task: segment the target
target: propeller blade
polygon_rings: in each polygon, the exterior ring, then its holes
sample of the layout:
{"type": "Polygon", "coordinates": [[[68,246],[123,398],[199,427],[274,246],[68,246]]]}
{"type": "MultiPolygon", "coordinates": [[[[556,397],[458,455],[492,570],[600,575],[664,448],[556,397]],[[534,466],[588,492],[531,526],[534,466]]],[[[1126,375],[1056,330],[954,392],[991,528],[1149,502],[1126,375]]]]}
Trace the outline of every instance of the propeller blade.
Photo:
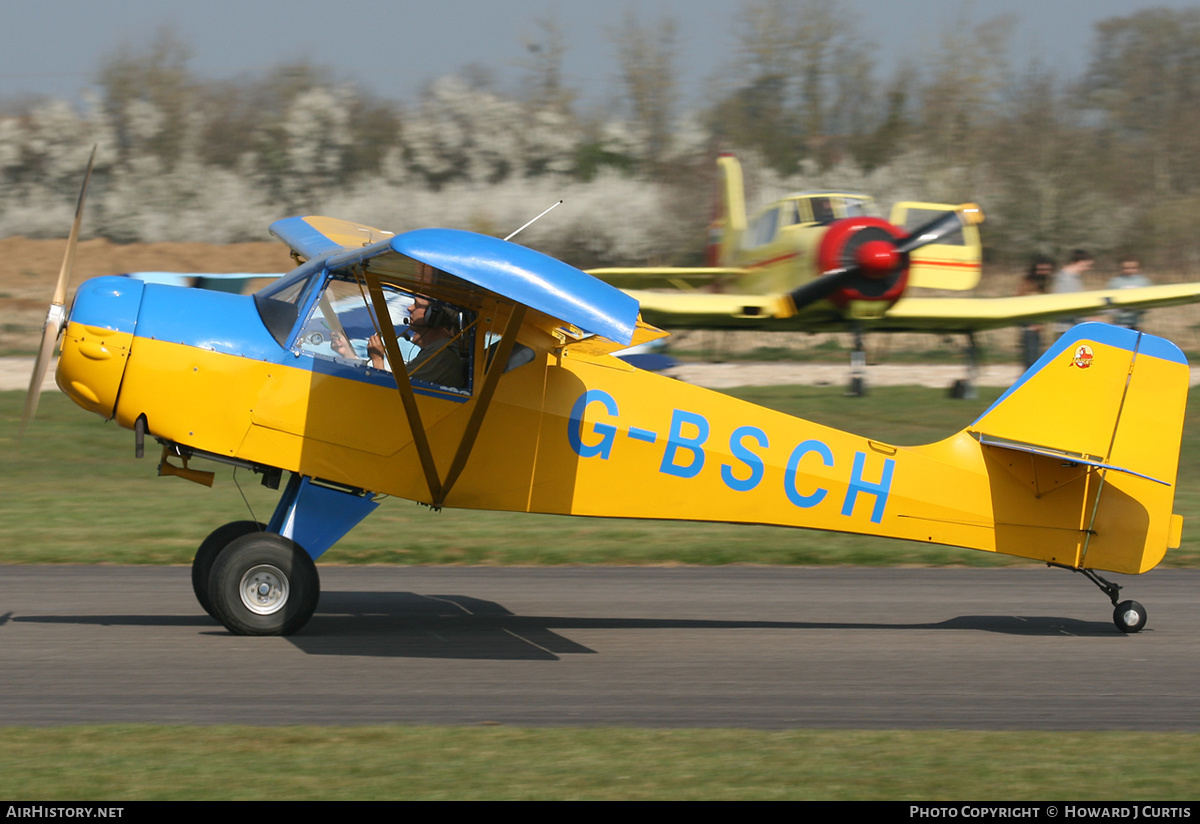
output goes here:
{"type": "Polygon", "coordinates": [[[51,304],[61,306],[65,304],[67,290],[80,230],[87,190],[92,172],[97,148],[95,144],[90,155],[84,179],[77,202],[73,224],[69,235],[67,248],[53,295],[51,304]]]}
{"type": "Polygon", "coordinates": [[[858,271],[859,267],[854,266],[831,270],[793,290],[788,296],[792,304],[793,310],[803,307],[827,297],[840,288],[852,281],[858,271]]]}
{"type": "Polygon", "coordinates": [[[66,319],[65,303],[79,235],[87,190],[93,168],[97,148],[94,144],[78,199],[75,214],[64,257],[44,326],[42,338],[27,394],[18,436],[22,438],[26,427],[35,415],[40,398],[41,388],[53,353],[53,349],[66,319]]]}
{"type": "MultiPolygon", "coordinates": [[[[26,426],[35,416],[40,398],[41,390],[52,354],[62,324],[48,315],[26,397],[19,430],[18,437],[23,437],[26,426]]],[[[51,308],[51,315],[55,307],[51,308]]]]}

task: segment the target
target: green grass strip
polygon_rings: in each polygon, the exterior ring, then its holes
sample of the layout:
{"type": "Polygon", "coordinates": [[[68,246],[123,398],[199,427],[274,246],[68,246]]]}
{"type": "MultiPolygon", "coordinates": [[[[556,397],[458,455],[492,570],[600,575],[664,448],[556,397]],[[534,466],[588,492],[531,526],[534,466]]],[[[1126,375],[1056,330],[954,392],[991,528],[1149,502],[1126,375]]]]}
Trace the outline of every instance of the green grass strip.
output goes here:
{"type": "Polygon", "coordinates": [[[18,800],[151,800],[405,799],[410,800],[526,799],[993,800],[1194,800],[1200,787],[1200,735],[1161,733],[1072,733],[885,731],[634,730],[622,728],[516,728],[148,726],[125,725],[42,729],[0,728],[0,798],[18,800]]]}

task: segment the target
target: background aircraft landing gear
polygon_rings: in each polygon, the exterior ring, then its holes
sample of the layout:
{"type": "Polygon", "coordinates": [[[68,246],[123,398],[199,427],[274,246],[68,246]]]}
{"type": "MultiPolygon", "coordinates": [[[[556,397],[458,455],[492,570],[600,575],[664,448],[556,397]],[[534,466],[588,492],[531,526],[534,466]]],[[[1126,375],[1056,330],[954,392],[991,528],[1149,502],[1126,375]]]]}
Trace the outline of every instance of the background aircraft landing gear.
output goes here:
{"type": "Polygon", "coordinates": [[[966,333],[966,345],[964,349],[964,356],[966,363],[967,374],[966,378],[956,380],[949,389],[949,397],[956,399],[978,399],[978,393],[977,382],[978,378],[980,353],[973,333],[966,333]]]}
{"type": "Polygon", "coordinates": [[[318,602],[320,586],[317,569],[311,557],[296,543],[275,533],[255,532],[235,539],[215,558],[210,575],[209,598],[216,618],[235,635],[289,635],[301,629],[313,615],[318,602]]]}
{"type": "Polygon", "coordinates": [[[851,371],[846,393],[846,397],[862,397],[866,395],[866,362],[865,351],[861,324],[855,323],[853,328],[854,348],[851,354],[851,371]]]}
{"type": "Polygon", "coordinates": [[[234,540],[248,534],[264,531],[267,525],[254,521],[236,521],[224,525],[216,529],[200,544],[192,564],[192,584],[194,593],[200,606],[211,616],[216,618],[209,596],[210,573],[214,562],[219,553],[234,540]]]}

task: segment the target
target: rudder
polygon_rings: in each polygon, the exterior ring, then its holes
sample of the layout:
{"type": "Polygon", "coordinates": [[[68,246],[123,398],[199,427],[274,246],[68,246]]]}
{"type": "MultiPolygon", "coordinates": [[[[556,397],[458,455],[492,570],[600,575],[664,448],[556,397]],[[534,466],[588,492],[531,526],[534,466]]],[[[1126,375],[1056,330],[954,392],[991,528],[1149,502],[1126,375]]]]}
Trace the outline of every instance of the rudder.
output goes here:
{"type": "Polygon", "coordinates": [[[706,266],[716,267],[729,265],[746,229],[746,215],[744,197],[744,187],[741,166],[736,157],[730,153],[723,153],[717,158],[718,172],[713,207],[713,216],[708,229],[709,240],[706,252],[706,266]]]}

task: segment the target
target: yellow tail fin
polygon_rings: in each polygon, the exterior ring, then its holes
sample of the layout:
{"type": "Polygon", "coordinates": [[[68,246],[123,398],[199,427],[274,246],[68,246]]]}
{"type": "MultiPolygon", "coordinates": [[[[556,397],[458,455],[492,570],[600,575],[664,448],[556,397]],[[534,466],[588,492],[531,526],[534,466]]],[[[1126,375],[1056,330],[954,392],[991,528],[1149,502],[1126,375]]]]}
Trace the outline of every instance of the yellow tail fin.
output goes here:
{"type": "Polygon", "coordinates": [[[1170,546],[1179,544],[1180,519],[1171,512],[1189,381],[1188,364],[1180,349],[1163,339],[1107,324],[1089,323],[1072,329],[966,431],[981,441],[992,483],[998,550],[1072,566],[1135,573],[1154,568],[1170,546]],[[1050,514],[1075,511],[1067,520],[1050,514]]]}

